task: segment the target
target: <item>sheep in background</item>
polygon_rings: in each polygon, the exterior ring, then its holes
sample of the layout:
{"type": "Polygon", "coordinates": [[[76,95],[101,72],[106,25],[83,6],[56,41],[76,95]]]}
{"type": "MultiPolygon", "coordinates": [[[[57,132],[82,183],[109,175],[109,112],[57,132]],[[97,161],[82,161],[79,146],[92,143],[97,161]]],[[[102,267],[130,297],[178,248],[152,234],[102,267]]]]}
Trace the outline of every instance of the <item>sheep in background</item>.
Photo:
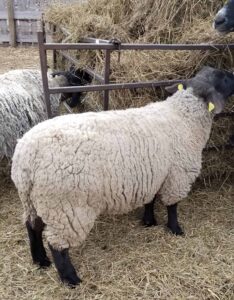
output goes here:
{"type": "MultiPolygon", "coordinates": [[[[72,65],[69,70],[69,72],[68,80],[70,85],[73,86],[81,86],[90,84],[94,78],[82,69],[77,69],[72,65]]],[[[73,92],[75,93],[70,93],[62,94],[62,96],[61,100],[64,101],[66,100],[66,103],[72,108],[73,108],[81,104],[82,100],[82,97],[84,93],[80,92],[73,92]]],[[[68,73],[68,72],[62,72],[58,71],[60,72],[55,72],[52,74],[57,75],[63,75],[64,73],[68,73]]]]}
{"type": "Polygon", "coordinates": [[[215,29],[219,32],[223,34],[226,34],[234,31],[234,0],[228,0],[230,1],[226,1],[224,5],[218,12],[215,17],[214,23],[213,25],[215,29]]]}
{"type": "MultiPolygon", "coordinates": [[[[1,75],[0,76],[0,160],[4,157],[10,159],[13,154],[17,139],[21,137],[27,131],[38,123],[47,119],[46,107],[44,102],[44,98],[41,74],[40,70],[28,70],[13,70],[1,75]]],[[[50,87],[53,87],[69,85],[69,72],[63,72],[62,76],[50,76],[53,74],[48,74],[48,78],[50,87]]],[[[52,116],[59,115],[60,94],[56,94],[50,96],[51,104],[52,116]]]]}
{"type": "MultiPolygon", "coordinates": [[[[234,0],[228,0],[230,1],[226,1],[225,5],[219,10],[215,17],[214,23],[213,25],[216,30],[220,33],[223,34],[227,34],[231,32],[234,32],[234,0]]],[[[233,134],[229,137],[229,141],[230,145],[234,146],[234,134],[233,134]]]]}
{"type": "MultiPolygon", "coordinates": [[[[80,280],[69,258],[69,248],[80,245],[86,238],[98,216],[103,213],[116,214],[125,213],[151,202],[156,194],[168,208],[168,227],[175,233],[182,233],[177,220],[176,203],[187,196],[192,184],[200,173],[203,148],[208,140],[214,115],[221,112],[227,98],[234,93],[234,75],[228,72],[206,67],[193,78],[184,82],[185,89],[178,91],[165,101],[151,104],[144,107],[125,110],[62,116],[40,123],[24,135],[17,145],[14,153],[12,167],[12,178],[17,189],[24,208],[24,218],[29,235],[32,258],[35,263],[45,267],[51,265],[42,242],[42,232],[45,228],[45,235],[50,247],[55,265],[62,281],[72,285],[78,284],[80,280]]],[[[174,86],[168,89],[174,92],[178,86],[174,86]]],[[[148,212],[153,217],[152,205],[148,212]]]]}

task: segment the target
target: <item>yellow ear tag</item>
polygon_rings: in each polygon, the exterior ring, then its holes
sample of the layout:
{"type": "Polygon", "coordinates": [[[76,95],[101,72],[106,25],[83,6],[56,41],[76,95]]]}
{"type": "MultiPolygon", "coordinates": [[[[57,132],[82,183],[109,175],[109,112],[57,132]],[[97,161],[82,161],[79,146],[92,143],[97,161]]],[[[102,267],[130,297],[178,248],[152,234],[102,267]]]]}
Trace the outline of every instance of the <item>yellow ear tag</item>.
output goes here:
{"type": "Polygon", "coordinates": [[[208,107],[208,111],[210,112],[214,110],[215,106],[212,102],[209,102],[208,107]]]}
{"type": "Polygon", "coordinates": [[[181,91],[184,89],[183,84],[178,84],[178,90],[181,91]]]}

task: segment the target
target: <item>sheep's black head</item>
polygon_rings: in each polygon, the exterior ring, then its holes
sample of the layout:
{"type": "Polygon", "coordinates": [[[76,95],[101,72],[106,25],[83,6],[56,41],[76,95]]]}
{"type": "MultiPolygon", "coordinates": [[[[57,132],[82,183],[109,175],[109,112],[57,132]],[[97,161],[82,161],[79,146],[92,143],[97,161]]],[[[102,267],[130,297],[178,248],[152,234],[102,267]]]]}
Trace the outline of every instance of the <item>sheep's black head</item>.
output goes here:
{"type": "MultiPolygon", "coordinates": [[[[93,79],[94,78],[82,69],[77,69],[73,66],[72,66],[69,71],[56,71],[52,73],[53,78],[54,77],[63,75],[67,80],[67,85],[72,86],[78,86],[87,85],[91,83],[93,79]]],[[[61,99],[63,101],[67,100],[69,106],[73,108],[74,107],[81,103],[83,93],[79,92],[75,92],[77,93],[63,93],[61,99]],[[68,101],[68,98],[72,99],[68,101]]]]}
{"type": "MultiPolygon", "coordinates": [[[[225,103],[228,97],[234,94],[234,74],[230,72],[223,70],[216,69],[211,67],[203,67],[196,75],[196,76],[190,79],[186,80],[182,82],[184,88],[192,88],[194,94],[199,97],[204,99],[205,103],[212,105],[212,109],[214,109],[214,113],[218,114],[223,110],[225,103]]],[[[166,90],[171,93],[173,93],[178,89],[178,85],[172,85],[174,86],[167,87],[166,90]]]]}
{"type": "Polygon", "coordinates": [[[214,24],[213,24],[215,29],[219,32],[225,34],[234,31],[234,0],[230,0],[225,3],[225,4],[218,12],[215,17],[214,24]]]}

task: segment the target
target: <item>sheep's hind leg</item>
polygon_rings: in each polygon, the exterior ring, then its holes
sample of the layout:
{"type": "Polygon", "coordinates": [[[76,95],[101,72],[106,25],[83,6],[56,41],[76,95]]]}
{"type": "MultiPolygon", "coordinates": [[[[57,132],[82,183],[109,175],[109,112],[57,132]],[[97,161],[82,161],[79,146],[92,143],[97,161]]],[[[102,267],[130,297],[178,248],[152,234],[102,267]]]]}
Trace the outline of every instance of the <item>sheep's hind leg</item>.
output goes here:
{"type": "Polygon", "coordinates": [[[71,287],[77,285],[81,282],[81,280],[77,275],[75,269],[72,264],[70,260],[69,253],[69,249],[57,250],[54,248],[49,244],[49,247],[51,251],[55,265],[59,274],[61,281],[66,283],[71,287]]]}
{"type": "Polygon", "coordinates": [[[154,205],[156,198],[157,200],[157,194],[152,201],[144,206],[144,210],[143,223],[146,227],[155,226],[157,225],[157,222],[154,215],[154,205]]]}
{"type": "Polygon", "coordinates": [[[176,204],[168,206],[167,207],[168,217],[168,221],[167,226],[171,231],[173,234],[178,235],[183,235],[184,233],[181,228],[179,224],[178,225],[177,212],[177,202],[176,204]]]}
{"type": "Polygon", "coordinates": [[[46,254],[46,251],[44,247],[42,238],[42,234],[44,227],[44,223],[43,223],[41,218],[40,217],[36,217],[33,227],[28,219],[26,222],[26,226],[28,233],[30,243],[30,247],[32,258],[34,263],[38,264],[41,267],[46,268],[44,267],[48,267],[52,264],[51,263],[46,254]]]}

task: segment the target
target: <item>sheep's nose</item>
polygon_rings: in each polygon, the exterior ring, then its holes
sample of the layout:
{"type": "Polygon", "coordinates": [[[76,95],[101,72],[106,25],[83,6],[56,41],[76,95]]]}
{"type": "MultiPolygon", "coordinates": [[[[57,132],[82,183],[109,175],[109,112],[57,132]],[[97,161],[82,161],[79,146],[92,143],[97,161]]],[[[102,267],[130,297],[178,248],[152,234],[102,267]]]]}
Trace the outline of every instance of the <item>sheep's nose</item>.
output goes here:
{"type": "Polygon", "coordinates": [[[214,22],[215,24],[215,28],[226,23],[227,22],[227,18],[222,15],[217,15],[217,17],[216,17],[214,22]]]}

